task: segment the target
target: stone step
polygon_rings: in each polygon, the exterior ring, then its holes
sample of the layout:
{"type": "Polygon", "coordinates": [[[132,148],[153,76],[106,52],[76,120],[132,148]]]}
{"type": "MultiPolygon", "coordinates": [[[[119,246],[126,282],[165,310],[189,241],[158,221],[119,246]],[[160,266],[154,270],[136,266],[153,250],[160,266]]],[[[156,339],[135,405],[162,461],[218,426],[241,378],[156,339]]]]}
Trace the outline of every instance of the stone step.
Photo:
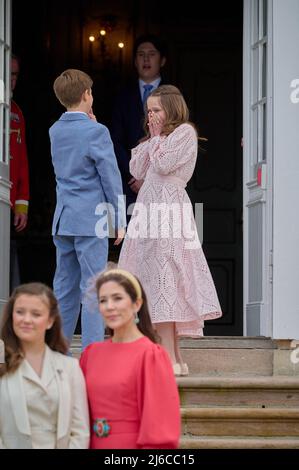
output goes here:
{"type": "Polygon", "coordinates": [[[277,347],[275,343],[271,338],[263,337],[203,337],[196,339],[181,339],[180,344],[184,361],[189,364],[190,375],[209,376],[218,376],[233,375],[237,376],[241,374],[251,376],[271,376],[273,373],[273,350],[277,347]]]}
{"type": "MultiPolygon", "coordinates": [[[[203,337],[195,339],[191,338],[180,338],[180,344],[181,348],[186,349],[214,349],[212,348],[221,349],[273,349],[277,348],[277,342],[267,337],[262,337],[224,336],[210,336],[208,337],[203,337]]],[[[77,334],[73,336],[72,347],[81,348],[81,334],[77,334]]]]}
{"type": "Polygon", "coordinates": [[[226,436],[245,437],[249,436],[254,437],[278,437],[299,438],[299,408],[270,408],[266,409],[256,408],[245,408],[213,407],[209,408],[191,407],[181,407],[182,425],[182,435],[203,436],[211,436],[215,437],[226,436]]]}
{"type": "Polygon", "coordinates": [[[207,336],[194,339],[192,338],[180,338],[180,347],[187,349],[255,349],[276,349],[278,346],[276,341],[268,337],[261,336],[257,337],[229,336],[207,336]]]}
{"type": "Polygon", "coordinates": [[[198,339],[181,339],[181,344],[184,361],[188,363],[191,375],[206,376],[228,376],[226,375],[243,376],[290,376],[299,377],[299,363],[296,355],[296,362],[293,357],[295,346],[291,340],[274,340],[264,337],[205,337],[198,339]]]}
{"type": "Polygon", "coordinates": [[[209,348],[191,349],[184,348],[182,351],[183,360],[188,364],[191,375],[206,376],[223,376],[230,375],[239,376],[240,374],[244,376],[269,376],[273,375],[273,360],[274,354],[272,349],[241,349],[233,348],[227,349],[209,348]]]}
{"type": "Polygon", "coordinates": [[[178,377],[177,380],[180,394],[181,406],[195,406],[206,407],[215,406],[254,407],[258,408],[281,407],[299,407],[299,377],[275,377],[178,377]]]}
{"type": "Polygon", "coordinates": [[[183,449],[299,449],[299,438],[263,437],[240,437],[230,436],[216,437],[190,436],[186,435],[180,439],[180,448],[183,449]]]}
{"type": "MultiPolygon", "coordinates": [[[[274,340],[269,337],[260,336],[256,337],[232,336],[205,336],[207,337],[193,338],[186,338],[182,337],[180,340],[180,345],[182,348],[195,349],[203,348],[232,349],[278,349],[290,349],[291,340],[274,340]]],[[[81,334],[74,334],[72,343],[79,345],[81,344],[81,334]]]]}
{"type": "MultiPolygon", "coordinates": [[[[299,377],[299,363],[293,363],[291,359],[291,355],[293,351],[290,340],[275,340],[265,337],[205,337],[197,339],[184,338],[180,340],[184,361],[188,363],[191,377],[194,375],[203,377],[207,376],[216,377],[234,376],[263,377],[275,375],[291,376],[295,376],[299,377]]],[[[75,335],[72,342],[71,351],[75,357],[79,357],[81,353],[81,335],[75,335]]]]}

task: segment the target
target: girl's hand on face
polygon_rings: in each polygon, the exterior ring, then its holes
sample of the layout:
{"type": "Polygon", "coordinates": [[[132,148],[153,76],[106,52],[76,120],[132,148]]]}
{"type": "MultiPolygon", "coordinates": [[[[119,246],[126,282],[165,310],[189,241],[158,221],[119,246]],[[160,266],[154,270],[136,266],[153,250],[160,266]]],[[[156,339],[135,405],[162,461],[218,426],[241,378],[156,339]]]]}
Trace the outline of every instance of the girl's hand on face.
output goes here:
{"type": "Polygon", "coordinates": [[[148,123],[150,134],[151,137],[160,135],[163,127],[163,122],[159,116],[159,115],[152,112],[149,112],[148,115],[148,119],[149,119],[148,123]]]}
{"type": "Polygon", "coordinates": [[[151,121],[149,117],[148,123],[150,135],[150,137],[152,137],[156,134],[154,134],[154,129],[151,121]]]}

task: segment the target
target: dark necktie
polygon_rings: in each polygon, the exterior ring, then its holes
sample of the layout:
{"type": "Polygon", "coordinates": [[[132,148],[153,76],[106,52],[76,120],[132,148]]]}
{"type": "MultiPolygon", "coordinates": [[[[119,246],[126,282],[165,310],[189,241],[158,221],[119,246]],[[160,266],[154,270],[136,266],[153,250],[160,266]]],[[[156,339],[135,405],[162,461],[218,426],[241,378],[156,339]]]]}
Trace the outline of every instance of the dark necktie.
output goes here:
{"type": "Polygon", "coordinates": [[[151,92],[153,88],[153,85],[148,84],[146,84],[144,85],[143,86],[144,89],[142,101],[144,106],[146,105],[146,101],[151,92]]]}

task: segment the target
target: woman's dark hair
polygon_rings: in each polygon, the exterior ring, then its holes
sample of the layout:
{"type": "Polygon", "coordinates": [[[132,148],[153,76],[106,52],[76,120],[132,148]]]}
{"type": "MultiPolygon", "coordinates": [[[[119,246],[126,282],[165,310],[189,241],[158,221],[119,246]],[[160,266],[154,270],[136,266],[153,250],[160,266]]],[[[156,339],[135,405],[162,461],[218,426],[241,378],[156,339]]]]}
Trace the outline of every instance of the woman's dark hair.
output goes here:
{"type": "Polygon", "coordinates": [[[47,286],[41,283],[30,283],[21,285],[14,289],[12,294],[5,306],[3,312],[0,330],[0,339],[3,340],[5,348],[5,364],[0,367],[0,377],[6,373],[14,372],[20,365],[24,358],[24,354],[22,350],[20,342],[13,329],[13,312],[15,301],[22,294],[40,297],[42,301],[46,302],[49,308],[50,314],[50,318],[54,320],[52,327],[46,331],[45,340],[46,344],[53,350],[61,353],[66,354],[68,350],[68,345],[66,340],[63,335],[61,325],[61,318],[59,312],[57,300],[52,290],[47,286]]]}
{"type": "MultiPolygon", "coordinates": [[[[139,321],[137,326],[141,333],[148,337],[152,342],[156,343],[160,342],[159,337],[156,333],[153,327],[150,316],[148,306],[146,295],[142,286],[140,282],[136,276],[134,276],[138,282],[140,286],[141,290],[143,303],[138,313],[139,321]]],[[[97,280],[95,285],[98,298],[99,296],[99,291],[102,285],[110,281],[115,282],[120,285],[131,298],[132,302],[136,302],[137,298],[137,293],[135,288],[131,281],[122,274],[120,273],[106,271],[105,273],[101,274],[97,280]]],[[[109,332],[112,336],[113,333],[110,329],[109,332]]]]}

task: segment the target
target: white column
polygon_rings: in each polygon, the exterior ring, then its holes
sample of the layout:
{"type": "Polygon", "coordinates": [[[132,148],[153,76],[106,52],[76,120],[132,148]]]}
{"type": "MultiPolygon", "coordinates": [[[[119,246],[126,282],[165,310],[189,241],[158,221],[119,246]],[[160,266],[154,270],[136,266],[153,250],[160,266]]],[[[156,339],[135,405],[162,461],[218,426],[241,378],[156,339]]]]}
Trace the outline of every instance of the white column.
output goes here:
{"type": "Polygon", "coordinates": [[[0,0],[0,316],[3,306],[7,301],[9,290],[9,262],[10,240],[10,193],[9,170],[9,147],[10,125],[10,115],[9,111],[10,99],[10,56],[11,34],[11,0],[0,0]]]}
{"type": "MultiPolygon", "coordinates": [[[[0,175],[0,317],[1,315],[2,307],[6,302],[8,298],[9,288],[9,258],[10,236],[10,207],[9,196],[10,184],[8,178],[4,178],[0,175]]],[[[0,163],[0,173],[3,169],[0,163]]]]}
{"type": "Polygon", "coordinates": [[[299,195],[299,0],[273,0],[273,338],[299,338],[299,195]]]}

